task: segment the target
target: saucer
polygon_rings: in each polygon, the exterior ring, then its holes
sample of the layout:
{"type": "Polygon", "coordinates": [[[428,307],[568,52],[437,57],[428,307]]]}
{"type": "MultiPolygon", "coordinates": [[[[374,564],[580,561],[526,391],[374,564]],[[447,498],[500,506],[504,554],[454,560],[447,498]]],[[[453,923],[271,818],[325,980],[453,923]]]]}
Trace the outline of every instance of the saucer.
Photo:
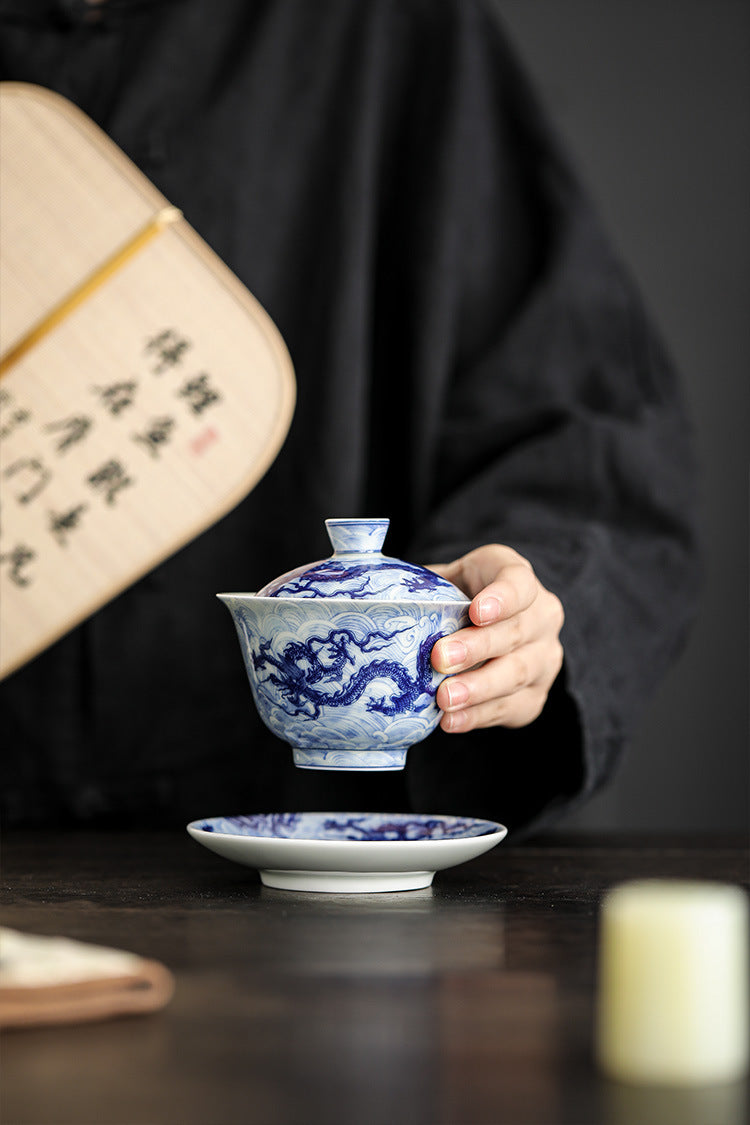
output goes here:
{"type": "Polygon", "coordinates": [[[430,887],[435,872],[466,862],[490,850],[506,836],[508,830],[497,822],[471,818],[403,813],[314,813],[261,814],[208,818],[192,822],[186,827],[189,834],[206,848],[230,860],[258,869],[262,883],[273,888],[322,892],[354,893],[385,892],[430,887]]]}

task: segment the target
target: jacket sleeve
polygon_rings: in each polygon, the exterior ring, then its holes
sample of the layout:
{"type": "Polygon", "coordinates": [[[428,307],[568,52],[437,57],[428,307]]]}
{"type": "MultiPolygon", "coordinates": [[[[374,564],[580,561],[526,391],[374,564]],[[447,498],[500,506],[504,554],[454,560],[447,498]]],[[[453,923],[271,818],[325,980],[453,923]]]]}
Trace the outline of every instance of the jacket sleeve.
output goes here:
{"type": "Polygon", "coordinates": [[[452,47],[452,100],[435,145],[454,156],[452,177],[438,184],[443,220],[436,241],[454,262],[452,290],[431,330],[444,341],[429,376],[434,395],[423,425],[421,462],[426,471],[413,501],[416,531],[408,549],[423,561],[447,561],[485,542],[505,542],[530,560],[541,582],[560,597],[565,609],[564,669],[539,720],[520,731],[493,729],[456,737],[438,734],[413,752],[412,787],[416,803],[435,808],[445,793],[461,811],[493,816],[518,829],[539,826],[589,796],[610,777],[656,685],[680,651],[695,609],[699,579],[693,439],[677,377],[631,277],[604,235],[597,215],[509,49],[491,9],[469,3],[452,47]]]}

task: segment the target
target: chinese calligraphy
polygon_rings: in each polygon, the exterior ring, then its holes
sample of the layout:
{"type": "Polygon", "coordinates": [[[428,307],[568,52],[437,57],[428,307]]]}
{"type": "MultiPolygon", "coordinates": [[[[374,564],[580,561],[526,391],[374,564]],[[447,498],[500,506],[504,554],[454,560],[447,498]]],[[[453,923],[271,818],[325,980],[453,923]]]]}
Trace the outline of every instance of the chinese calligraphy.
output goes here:
{"type": "Polygon", "coordinates": [[[20,475],[20,481],[23,490],[16,493],[16,500],[21,504],[28,504],[43,490],[52,478],[52,473],[39,458],[32,457],[17,459],[4,469],[3,476],[10,478],[14,478],[20,475]]]}
{"type": "Polygon", "coordinates": [[[144,432],[133,435],[133,440],[143,444],[152,457],[158,457],[159,447],[167,442],[175,425],[174,419],[170,417],[160,417],[153,420],[144,432]]]}
{"type": "Polygon", "coordinates": [[[45,431],[52,433],[65,433],[56,446],[57,452],[63,452],[71,446],[84,438],[92,424],[92,419],[86,416],[73,416],[56,422],[50,423],[44,427],[45,431]]]}
{"type": "Polygon", "coordinates": [[[33,564],[43,558],[42,540],[30,528],[34,528],[65,549],[83,526],[96,533],[92,494],[106,507],[116,507],[124,490],[142,486],[151,469],[135,470],[124,448],[127,442],[134,451],[131,458],[146,457],[146,463],[164,463],[183,426],[187,428],[181,450],[195,456],[221,440],[215,427],[203,424],[204,413],[222,402],[223,396],[211,372],[194,363],[193,342],[176,327],[161,327],[145,336],[120,376],[96,378],[84,385],[68,414],[42,418],[36,404],[20,403],[6,387],[0,388],[0,406],[3,411],[0,440],[7,442],[8,456],[0,472],[0,483],[7,483],[9,500],[30,510],[34,523],[20,525],[17,533],[0,528],[0,575],[19,588],[31,586],[40,572],[33,564]],[[118,430],[122,417],[138,417],[135,426],[118,430]],[[159,393],[149,393],[148,380],[158,377],[159,393]],[[56,472],[56,458],[65,458],[65,472],[56,472]],[[50,499],[46,506],[34,505],[42,494],[50,499]],[[201,417],[199,433],[190,421],[201,417]],[[153,414],[144,414],[150,405],[153,414]]]}
{"type": "Polygon", "coordinates": [[[179,396],[187,399],[191,410],[197,414],[202,413],[205,408],[213,403],[220,401],[220,395],[210,387],[207,373],[203,373],[187,381],[178,392],[179,396]]]}
{"type": "Polygon", "coordinates": [[[11,582],[18,586],[29,586],[31,579],[24,573],[24,569],[36,556],[36,552],[24,544],[19,544],[9,552],[0,554],[0,564],[9,564],[8,575],[11,582]]]}
{"type": "Polygon", "coordinates": [[[64,546],[67,542],[67,534],[76,528],[84,511],[87,509],[88,505],[84,504],[79,504],[63,514],[49,513],[49,526],[50,530],[60,544],[64,546]]]}
{"type": "Polygon", "coordinates": [[[106,410],[113,416],[119,415],[121,411],[131,405],[134,401],[137,384],[135,380],[117,382],[104,387],[96,386],[92,387],[92,393],[98,393],[106,410]]]}
{"type": "Polygon", "coordinates": [[[30,410],[20,409],[14,411],[8,420],[3,422],[3,424],[0,428],[0,439],[8,437],[18,425],[28,422],[31,418],[30,410]]]}
{"type": "Polygon", "coordinates": [[[120,462],[114,459],[110,459],[101,466],[93,473],[87,477],[87,481],[93,488],[103,491],[106,504],[113,504],[116,496],[123,488],[131,486],[135,483],[133,479],[127,476],[126,470],[120,462]]]}
{"type": "Polygon", "coordinates": [[[170,328],[162,331],[147,342],[145,349],[147,353],[152,353],[156,360],[156,364],[152,368],[153,374],[160,374],[167,369],[176,365],[180,362],[184,353],[191,346],[190,341],[179,335],[175,330],[170,328]]]}

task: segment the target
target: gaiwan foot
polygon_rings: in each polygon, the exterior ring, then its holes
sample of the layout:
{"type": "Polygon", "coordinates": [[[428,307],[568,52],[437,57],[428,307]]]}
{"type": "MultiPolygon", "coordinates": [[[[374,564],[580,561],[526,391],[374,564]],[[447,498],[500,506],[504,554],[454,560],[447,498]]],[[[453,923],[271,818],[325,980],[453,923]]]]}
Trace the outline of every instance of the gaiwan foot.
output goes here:
{"type": "Polygon", "coordinates": [[[292,747],[294,764],[298,767],[306,769],[350,771],[364,770],[375,771],[403,770],[406,763],[407,749],[381,750],[355,750],[312,748],[305,749],[292,747]]]}

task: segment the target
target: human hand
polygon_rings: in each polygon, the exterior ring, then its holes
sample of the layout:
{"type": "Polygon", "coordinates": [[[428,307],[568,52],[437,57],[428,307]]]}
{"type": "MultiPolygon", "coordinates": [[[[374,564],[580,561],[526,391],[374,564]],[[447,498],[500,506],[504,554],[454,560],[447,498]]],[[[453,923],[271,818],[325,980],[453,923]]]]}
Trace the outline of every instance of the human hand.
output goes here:
{"type": "Polygon", "coordinates": [[[565,616],[559,598],[540,583],[529,562],[510,547],[493,544],[480,547],[451,563],[429,567],[462,589],[472,600],[469,611],[472,624],[440,640],[432,647],[431,662],[436,671],[450,675],[439,685],[436,702],[443,713],[440,726],[451,733],[499,725],[516,728],[529,724],[541,713],[551,687],[563,664],[563,650],[559,637],[565,616]]]}

